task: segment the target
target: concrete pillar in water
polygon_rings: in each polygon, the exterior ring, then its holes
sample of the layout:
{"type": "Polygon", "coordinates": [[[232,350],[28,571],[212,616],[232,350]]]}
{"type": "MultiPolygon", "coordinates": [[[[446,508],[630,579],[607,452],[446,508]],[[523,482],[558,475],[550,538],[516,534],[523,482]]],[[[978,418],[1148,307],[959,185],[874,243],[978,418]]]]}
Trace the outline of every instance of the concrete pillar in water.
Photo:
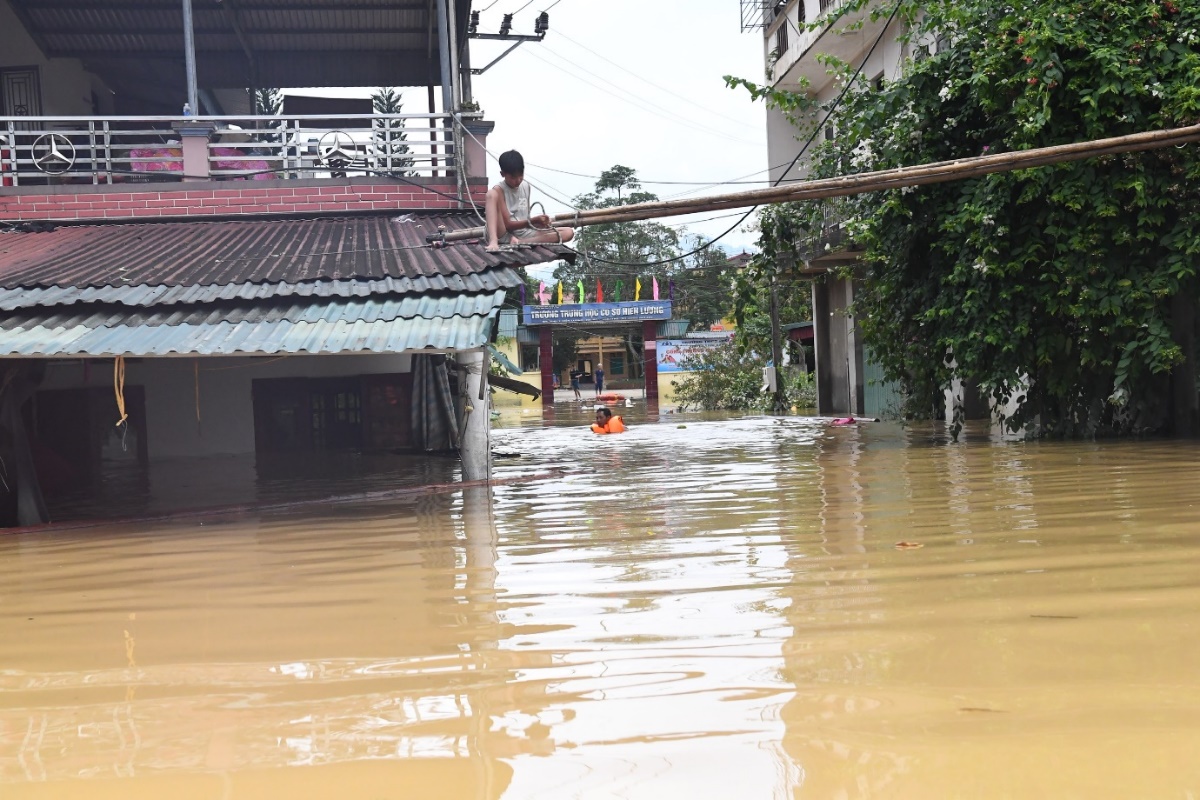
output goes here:
{"type": "Polygon", "coordinates": [[[487,480],[490,476],[490,439],[489,394],[487,382],[488,362],[482,349],[458,354],[458,361],[465,370],[466,382],[466,404],[472,410],[466,414],[460,450],[463,467],[463,481],[487,480]]]}
{"type": "Polygon", "coordinates": [[[553,337],[551,325],[541,325],[539,329],[539,363],[540,363],[542,402],[544,406],[553,406],[554,399],[553,337]]]}
{"type": "Polygon", "coordinates": [[[645,383],[645,396],[647,401],[657,401],[659,397],[657,365],[657,321],[643,321],[643,371],[645,383]]]}
{"type": "Polygon", "coordinates": [[[830,341],[831,314],[827,278],[812,281],[812,302],[814,329],[814,346],[817,395],[817,409],[819,414],[830,414],[836,411],[834,407],[832,385],[832,367],[830,341]]]}
{"type": "Polygon", "coordinates": [[[1200,431],[1200,415],[1198,411],[1197,383],[1196,304],[1193,284],[1189,281],[1184,284],[1171,300],[1172,337],[1181,350],[1183,361],[1172,370],[1171,377],[1172,399],[1172,433],[1178,437],[1196,437],[1200,431]]]}

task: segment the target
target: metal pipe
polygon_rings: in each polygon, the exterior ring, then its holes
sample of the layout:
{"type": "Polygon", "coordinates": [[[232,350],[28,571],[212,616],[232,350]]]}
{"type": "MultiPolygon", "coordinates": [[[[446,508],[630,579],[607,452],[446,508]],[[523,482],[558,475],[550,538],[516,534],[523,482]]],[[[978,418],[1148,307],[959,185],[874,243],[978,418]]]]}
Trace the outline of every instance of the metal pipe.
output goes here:
{"type": "MultiPolygon", "coordinates": [[[[451,63],[450,20],[449,0],[437,0],[438,7],[439,43],[439,57],[441,78],[442,100],[442,112],[450,115],[454,110],[454,77],[451,63]]],[[[450,143],[453,137],[451,120],[447,119],[444,137],[447,142],[448,149],[452,146],[450,143]]],[[[456,165],[459,154],[455,153],[446,160],[449,167],[456,165]]]]}
{"type": "Polygon", "coordinates": [[[193,114],[200,114],[198,94],[194,36],[194,27],[191,0],[182,0],[187,88],[187,101],[193,114]]]}
{"type": "Polygon", "coordinates": [[[461,101],[461,79],[457,32],[457,16],[454,0],[447,0],[447,14],[448,48],[450,60],[451,95],[451,108],[447,111],[458,111],[461,101]]]}
{"type": "MultiPolygon", "coordinates": [[[[458,48],[456,10],[453,0],[446,0],[448,41],[448,48],[450,59],[451,99],[452,105],[449,111],[458,112],[461,106],[462,77],[460,71],[459,52],[458,48]]],[[[464,140],[459,122],[453,118],[448,121],[451,126],[451,136],[453,143],[456,169],[455,174],[458,200],[463,201],[466,197],[468,189],[466,175],[464,153],[464,140]]]]}

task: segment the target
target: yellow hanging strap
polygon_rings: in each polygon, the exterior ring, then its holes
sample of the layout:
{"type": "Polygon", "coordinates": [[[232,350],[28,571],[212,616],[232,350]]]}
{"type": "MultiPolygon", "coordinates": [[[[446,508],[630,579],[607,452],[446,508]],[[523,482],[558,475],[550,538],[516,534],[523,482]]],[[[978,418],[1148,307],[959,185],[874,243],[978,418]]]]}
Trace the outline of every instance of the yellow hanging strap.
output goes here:
{"type": "Polygon", "coordinates": [[[125,377],[125,364],[123,356],[116,356],[114,363],[114,388],[117,406],[120,417],[116,425],[118,427],[127,422],[128,417],[126,410],[124,393],[125,377]]]}

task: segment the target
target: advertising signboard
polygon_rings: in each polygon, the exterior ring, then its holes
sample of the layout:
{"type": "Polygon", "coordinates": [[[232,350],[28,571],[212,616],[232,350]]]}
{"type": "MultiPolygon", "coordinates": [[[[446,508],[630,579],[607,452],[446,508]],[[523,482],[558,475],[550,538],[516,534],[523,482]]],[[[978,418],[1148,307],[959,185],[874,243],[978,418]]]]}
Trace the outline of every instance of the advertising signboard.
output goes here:
{"type": "Polygon", "coordinates": [[[718,338],[710,335],[703,338],[673,339],[658,340],[656,349],[658,369],[659,374],[668,373],[674,373],[687,371],[682,365],[686,358],[700,355],[704,352],[730,340],[733,335],[731,331],[726,335],[718,338]]]}

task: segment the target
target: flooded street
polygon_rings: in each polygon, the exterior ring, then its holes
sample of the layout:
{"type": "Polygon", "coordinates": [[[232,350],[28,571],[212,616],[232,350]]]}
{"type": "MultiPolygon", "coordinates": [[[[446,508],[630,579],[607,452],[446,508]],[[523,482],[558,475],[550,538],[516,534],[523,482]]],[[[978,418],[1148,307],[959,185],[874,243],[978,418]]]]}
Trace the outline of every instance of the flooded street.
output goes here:
{"type": "MultiPolygon", "coordinates": [[[[979,434],[951,444],[940,427],[904,429],[885,424],[835,429],[809,417],[710,420],[670,414],[621,436],[597,437],[582,428],[583,412],[567,412],[550,427],[520,416],[493,433],[493,447],[524,454],[496,460],[499,486],[373,502],[0,536],[0,798],[567,798],[1200,797],[1200,452],[1191,442],[1001,443],[979,434]]],[[[454,480],[452,464],[420,479],[454,480]]]]}

